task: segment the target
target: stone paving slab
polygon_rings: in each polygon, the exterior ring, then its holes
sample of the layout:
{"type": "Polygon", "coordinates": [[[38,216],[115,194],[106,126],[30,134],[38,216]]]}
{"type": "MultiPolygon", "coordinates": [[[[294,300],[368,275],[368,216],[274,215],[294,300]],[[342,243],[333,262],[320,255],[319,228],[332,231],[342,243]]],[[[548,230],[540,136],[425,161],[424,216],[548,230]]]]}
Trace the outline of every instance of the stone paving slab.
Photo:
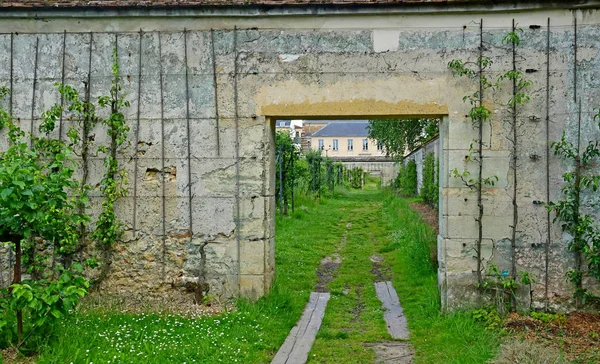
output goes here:
{"type": "Polygon", "coordinates": [[[327,303],[331,294],[324,292],[312,292],[308,303],[299,321],[293,328],[271,363],[274,364],[302,364],[306,363],[311,347],[314,342],[322,321],[327,303]]]}
{"type": "Polygon", "coordinates": [[[409,339],[409,333],[407,325],[407,321],[395,290],[390,281],[385,282],[378,282],[374,283],[377,296],[382,303],[384,310],[384,318],[386,322],[388,331],[394,339],[409,339]]]}

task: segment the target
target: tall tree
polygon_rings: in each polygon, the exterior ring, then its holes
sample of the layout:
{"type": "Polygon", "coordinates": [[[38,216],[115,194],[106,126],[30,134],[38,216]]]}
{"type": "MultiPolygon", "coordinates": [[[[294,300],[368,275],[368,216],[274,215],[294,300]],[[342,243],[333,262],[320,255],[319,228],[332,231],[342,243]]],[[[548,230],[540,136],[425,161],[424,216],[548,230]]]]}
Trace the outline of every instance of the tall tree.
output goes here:
{"type": "Polygon", "coordinates": [[[368,133],[369,138],[376,140],[383,148],[388,156],[396,160],[401,160],[405,153],[418,147],[438,133],[439,129],[439,119],[431,118],[421,118],[417,119],[395,119],[369,120],[368,133]]]}

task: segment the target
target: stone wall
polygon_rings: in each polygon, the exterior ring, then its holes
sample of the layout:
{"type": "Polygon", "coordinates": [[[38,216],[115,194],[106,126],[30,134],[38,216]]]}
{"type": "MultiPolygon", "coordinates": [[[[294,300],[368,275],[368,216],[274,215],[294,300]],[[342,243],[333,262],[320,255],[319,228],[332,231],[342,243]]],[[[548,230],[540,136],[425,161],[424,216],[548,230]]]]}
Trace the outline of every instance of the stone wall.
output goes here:
{"type": "MultiPolygon", "coordinates": [[[[127,97],[132,103],[126,114],[132,128],[130,140],[139,134],[137,155],[133,143],[119,152],[132,182],[118,210],[128,229],[123,242],[118,244],[106,291],[167,293],[187,280],[196,280],[203,270],[213,293],[229,296],[238,294],[259,296],[268,290],[274,270],[274,170],[272,121],[276,119],[400,117],[442,117],[440,137],[441,151],[440,287],[444,306],[456,307],[476,301],[474,245],[477,235],[475,194],[460,181],[448,176],[452,168],[463,168],[466,153],[477,135],[466,115],[470,107],[461,98],[477,89],[473,81],[452,77],[446,66],[452,59],[477,59],[480,41],[479,21],[483,22],[484,53],[494,61],[489,75],[496,75],[512,69],[512,53],[501,41],[511,27],[513,17],[522,31],[517,64],[532,82],[530,103],[518,110],[519,229],[516,254],[518,269],[535,273],[534,306],[543,306],[547,298],[553,308],[569,308],[573,288],[564,278],[574,261],[559,225],[548,223],[546,209],[533,201],[545,201],[548,186],[552,200],[560,197],[561,174],[571,167],[555,156],[546,161],[546,127],[550,132],[550,140],[558,140],[564,129],[572,141],[577,129],[577,100],[581,99],[584,139],[598,138],[592,127],[593,108],[600,105],[600,56],[597,43],[600,38],[600,13],[596,10],[544,10],[504,13],[493,7],[487,13],[333,15],[316,17],[292,15],[244,17],[195,15],[193,11],[166,14],[158,10],[143,17],[124,10],[109,18],[93,11],[0,14],[0,65],[0,84],[9,86],[12,73],[13,112],[27,128],[31,122],[32,99],[36,114],[59,99],[53,83],[62,79],[80,89],[90,72],[93,97],[108,93],[112,49],[117,46],[127,97]],[[549,50],[546,46],[548,17],[551,21],[549,50]],[[574,19],[578,21],[576,53],[574,45],[574,19]],[[190,189],[192,197],[191,221],[188,211],[190,189]],[[92,47],[91,70],[88,66],[90,43],[92,47]],[[550,58],[548,82],[545,56],[550,58]],[[552,167],[549,176],[545,171],[546,162],[552,167]],[[551,229],[551,241],[547,241],[546,230],[551,229]],[[38,40],[38,65],[34,65],[38,40]],[[163,238],[163,220],[168,233],[163,238]],[[186,179],[190,168],[192,180],[186,179]]],[[[484,175],[498,175],[498,184],[484,190],[484,265],[492,261],[509,270],[512,212],[512,181],[509,113],[506,106],[511,87],[485,94],[485,101],[494,111],[491,122],[484,127],[484,175]]],[[[104,169],[96,160],[90,182],[97,183],[104,169]]],[[[97,193],[90,210],[97,212],[101,200],[97,193]]],[[[98,143],[106,138],[97,130],[98,143]]]]}
{"type": "Polygon", "coordinates": [[[439,158],[439,147],[440,145],[439,138],[435,138],[435,139],[428,141],[425,145],[418,149],[413,151],[402,160],[405,166],[410,160],[414,160],[416,164],[417,168],[417,193],[420,194],[421,189],[423,186],[423,166],[425,158],[429,153],[434,153],[435,159],[439,158]]]}

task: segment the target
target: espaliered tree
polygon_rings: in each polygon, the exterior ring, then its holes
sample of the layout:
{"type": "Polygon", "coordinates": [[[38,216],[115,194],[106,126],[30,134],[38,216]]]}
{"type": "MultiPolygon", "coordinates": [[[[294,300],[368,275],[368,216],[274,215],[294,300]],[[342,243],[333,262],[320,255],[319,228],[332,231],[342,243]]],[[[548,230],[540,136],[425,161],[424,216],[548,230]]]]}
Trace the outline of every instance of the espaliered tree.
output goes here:
{"type": "Polygon", "coordinates": [[[295,182],[294,166],[299,157],[299,153],[297,149],[294,145],[289,133],[283,132],[276,132],[276,151],[277,155],[276,174],[276,185],[280,204],[283,215],[288,215],[288,211],[289,201],[292,196],[295,182]]]}
{"type": "MultiPolygon", "coordinates": [[[[565,184],[561,190],[563,198],[547,204],[547,208],[556,214],[555,221],[559,221],[563,231],[567,232],[571,238],[567,248],[575,253],[575,267],[567,273],[569,279],[575,286],[574,297],[578,304],[582,305],[588,302],[600,303],[600,298],[589,291],[584,285],[584,277],[590,277],[600,280],[600,227],[593,217],[582,210],[582,194],[587,193],[597,193],[600,183],[600,175],[597,167],[600,162],[600,140],[590,140],[582,151],[581,139],[581,111],[580,109],[576,142],[569,141],[564,130],[560,141],[551,143],[554,154],[563,157],[573,168],[562,175],[565,184]]],[[[600,133],[600,108],[594,120],[598,122],[598,129],[600,133]]]]}
{"type": "MultiPolygon", "coordinates": [[[[86,84],[84,99],[72,86],[57,84],[62,101],[41,114],[39,132],[28,136],[18,125],[18,121],[8,112],[0,108],[0,127],[7,129],[9,147],[0,153],[0,240],[15,252],[14,278],[8,289],[0,290],[0,347],[15,343],[19,349],[35,350],[37,342],[32,337],[42,337],[51,330],[55,321],[71,312],[81,298],[87,293],[90,283],[83,273],[83,264],[74,261],[74,255],[82,253],[87,246],[86,232],[90,218],[86,208],[89,204],[88,196],[87,171],[92,142],[88,132],[97,124],[105,125],[110,139],[110,146],[98,146],[98,151],[105,153],[106,172],[100,187],[104,197],[103,208],[92,235],[103,255],[102,266],[109,267],[111,257],[106,254],[119,238],[122,224],[117,220],[114,208],[115,201],[124,194],[125,175],[117,160],[118,149],[126,143],[126,135],[129,130],[121,109],[128,106],[121,91],[116,52],[113,69],[113,82],[110,95],[99,98],[99,107],[110,107],[110,116],[104,120],[95,115],[96,106],[89,101],[89,89],[86,84]],[[63,119],[64,114],[74,123],[67,133],[67,140],[53,137],[56,127],[63,119]],[[83,168],[83,177],[79,180],[74,174],[76,168],[83,168]],[[74,156],[80,157],[82,166],[75,160],[74,156]]],[[[98,264],[94,257],[85,260],[86,265],[93,268],[98,264]]],[[[6,88],[0,88],[0,99],[10,94],[6,88]]],[[[108,269],[104,268],[100,274],[100,280],[108,269]]]]}
{"type": "MultiPolygon", "coordinates": [[[[89,283],[82,275],[82,266],[77,263],[66,266],[51,263],[52,254],[63,256],[70,254],[79,241],[79,226],[88,222],[90,217],[78,212],[77,205],[87,202],[87,196],[78,193],[80,183],[74,178],[73,141],[65,142],[50,137],[63,111],[60,106],[55,106],[41,115],[40,136],[28,136],[18,127],[14,117],[4,110],[0,110],[0,126],[8,130],[9,148],[0,153],[0,234],[15,252],[14,278],[9,288],[1,291],[0,306],[3,312],[0,321],[0,329],[15,333],[19,348],[32,333],[42,331],[71,310],[87,290],[89,283]],[[24,337],[26,322],[30,332],[24,337]],[[23,279],[23,273],[27,273],[27,279],[23,279]]],[[[2,88],[0,96],[5,97],[9,91],[2,88]]]]}
{"type": "Polygon", "coordinates": [[[101,108],[110,108],[110,114],[108,118],[101,121],[106,127],[111,143],[107,146],[99,145],[98,150],[105,154],[104,163],[106,170],[100,184],[100,190],[104,197],[102,204],[102,210],[99,216],[93,236],[102,255],[101,270],[95,283],[99,283],[107,276],[112,260],[112,253],[113,245],[119,240],[123,233],[123,224],[118,220],[115,210],[115,203],[126,194],[124,186],[128,183],[125,170],[119,166],[117,155],[119,149],[127,143],[129,128],[124,115],[122,109],[131,105],[125,99],[125,95],[122,91],[121,80],[117,50],[113,50],[112,83],[109,96],[100,97],[98,103],[101,108]]]}
{"type": "Polygon", "coordinates": [[[518,227],[518,206],[517,202],[518,180],[518,107],[527,103],[530,98],[526,91],[531,84],[516,67],[516,48],[521,44],[519,35],[523,31],[516,28],[513,20],[512,30],[502,39],[502,44],[509,47],[512,52],[512,69],[500,75],[494,80],[486,76],[486,70],[492,65],[492,61],[483,54],[484,48],[482,37],[482,25],[480,25],[480,34],[479,57],[473,62],[458,60],[453,60],[448,65],[454,76],[468,77],[476,81],[478,85],[477,90],[473,93],[464,97],[463,100],[471,105],[468,115],[479,136],[470,145],[468,154],[465,158],[465,168],[461,171],[457,168],[452,170],[453,177],[459,179],[470,189],[476,190],[478,203],[478,215],[476,219],[478,226],[478,237],[476,241],[478,287],[483,291],[492,291],[498,307],[503,310],[508,303],[512,310],[516,310],[516,290],[520,283],[529,286],[530,305],[532,296],[532,286],[535,281],[533,276],[527,271],[517,272],[515,253],[518,227]],[[511,227],[511,246],[512,250],[511,265],[511,271],[500,271],[498,267],[490,262],[488,266],[487,277],[483,276],[483,260],[481,253],[483,225],[482,221],[484,210],[482,197],[485,186],[493,186],[498,180],[498,176],[483,176],[483,151],[484,143],[482,138],[483,124],[490,121],[491,110],[484,105],[483,101],[486,91],[493,89],[499,90],[508,81],[512,87],[512,93],[507,103],[509,107],[511,117],[510,122],[511,129],[508,138],[512,143],[511,158],[511,168],[513,172],[512,188],[513,220],[511,227]],[[470,171],[466,168],[472,161],[476,164],[478,172],[476,178],[470,178],[470,171]]]}

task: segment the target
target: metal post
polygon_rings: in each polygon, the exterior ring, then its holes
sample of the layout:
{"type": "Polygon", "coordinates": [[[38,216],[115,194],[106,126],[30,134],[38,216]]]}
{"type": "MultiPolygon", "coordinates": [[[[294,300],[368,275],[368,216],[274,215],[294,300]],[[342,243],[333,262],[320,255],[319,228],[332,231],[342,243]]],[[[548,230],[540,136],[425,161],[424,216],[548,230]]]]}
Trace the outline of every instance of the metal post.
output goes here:
{"type": "MultiPolygon", "coordinates": [[[[66,37],[67,33],[64,29],[63,38],[62,61],[61,81],[61,85],[64,85],[65,79],[65,71],[66,49],[66,37]]],[[[63,117],[64,111],[64,96],[61,92],[61,99],[60,103],[61,107],[61,113],[59,121],[58,132],[58,140],[62,140],[63,117]]]]}
{"type": "Polygon", "coordinates": [[[32,94],[31,116],[30,135],[30,147],[34,146],[33,145],[34,129],[35,116],[34,118],[35,106],[35,96],[37,85],[38,58],[39,54],[39,37],[36,37],[35,55],[34,62],[34,74],[32,94]]]}
{"type": "Polygon", "coordinates": [[[238,37],[237,26],[234,26],[234,84],[234,103],[235,125],[235,143],[236,175],[236,230],[235,234],[236,238],[237,254],[238,289],[241,291],[241,281],[240,277],[241,271],[241,239],[240,235],[241,231],[240,206],[240,167],[239,144],[239,121],[238,98],[238,51],[237,47],[238,37]]]}
{"type": "Polygon", "coordinates": [[[294,192],[295,186],[295,181],[294,164],[295,156],[296,152],[294,148],[291,155],[291,200],[292,214],[294,214],[295,210],[295,196],[294,192]]]}
{"type": "Polygon", "coordinates": [[[283,170],[284,164],[283,157],[284,159],[284,154],[282,149],[280,149],[279,152],[279,159],[278,157],[279,163],[279,204],[280,214],[283,215],[283,196],[284,192],[283,177],[283,170]]]}
{"type": "Polygon", "coordinates": [[[220,156],[220,129],[219,127],[220,119],[218,103],[218,93],[217,74],[216,57],[214,37],[214,29],[211,28],[210,34],[211,40],[212,57],[213,77],[214,100],[215,112],[215,121],[216,125],[215,129],[216,133],[216,142],[217,156],[220,156]]]}
{"type": "MultiPolygon", "coordinates": [[[[10,86],[9,105],[9,109],[11,117],[13,117],[13,106],[14,84],[14,76],[13,78],[14,72],[14,33],[11,32],[10,43],[10,86]]],[[[13,251],[10,245],[8,250],[9,260],[9,277],[8,283],[12,282],[13,264],[12,265],[13,257],[13,251]]]]}
{"type": "Polygon", "coordinates": [[[188,169],[187,173],[188,179],[188,216],[189,220],[190,242],[191,244],[193,237],[193,231],[192,208],[192,194],[191,151],[191,143],[190,136],[191,138],[190,125],[190,114],[189,79],[187,45],[187,31],[188,30],[184,29],[184,51],[186,83],[186,120],[187,142],[187,163],[188,169]]]}
{"type": "Polygon", "coordinates": [[[133,158],[134,162],[134,170],[133,193],[133,224],[132,229],[134,238],[136,237],[137,227],[137,190],[138,168],[139,158],[138,151],[140,123],[141,107],[141,95],[142,73],[142,50],[143,32],[141,28],[139,32],[138,69],[138,79],[136,123],[134,146],[134,154],[133,158]]]}
{"type": "Polygon", "coordinates": [[[574,75],[573,79],[574,85],[574,89],[573,93],[574,97],[574,101],[577,102],[577,74],[578,70],[577,66],[578,58],[578,48],[577,29],[578,31],[577,24],[577,17],[576,12],[573,12],[574,18],[574,75]]]}
{"type": "MultiPolygon", "coordinates": [[[[481,284],[483,280],[482,275],[482,269],[481,252],[483,229],[482,222],[483,212],[482,191],[483,159],[483,120],[480,116],[478,119],[478,156],[479,160],[478,167],[478,183],[477,190],[478,212],[478,217],[477,221],[478,227],[478,233],[476,253],[477,257],[477,274],[478,284],[481,284]]],[[[478,61],[479,65],[478,75],[479,77],[479,102],[478,106],[483,106],[483,83],[482,85],[483,68],[482,63],[478,61]]],[[[483,56],[483,18],[480,21],[480,34],[479,57],[480,61],[483,56]]]]}
{"type": "Polygon", "coordinates": [[[161,126],[161,178],[162,200],[162,272],[162,280],[164,281],[166,277],[165,267],[166,265],[166,218],[165,185],[165,159],[164,136],[165,134],[164,129],[164,82],[163,78],[164,78],[162,62],[162,50],[161,33],[159,30],[158,35],[159,62],[160,76],[160,94],[161,126]]]}
{"type": "MultiPolygon", "coordinates": [[[[546,59],[547,63],[546,76],[546,153],[546,203],[550,203],[550,130],[549,132],[550,124],[550,116],[549,112],[550,104],[550,30],[551,23],[548,17],[547,26],[547,38],[546,59]]],[[[547,240],[545,246],[545,277],[544,281],[545,289],[545,310],[548,311],[549,307],[549,259],[551,239],[551,226],[552,228],[550,212],[551,211],[547,210],[547,240]]]]}

